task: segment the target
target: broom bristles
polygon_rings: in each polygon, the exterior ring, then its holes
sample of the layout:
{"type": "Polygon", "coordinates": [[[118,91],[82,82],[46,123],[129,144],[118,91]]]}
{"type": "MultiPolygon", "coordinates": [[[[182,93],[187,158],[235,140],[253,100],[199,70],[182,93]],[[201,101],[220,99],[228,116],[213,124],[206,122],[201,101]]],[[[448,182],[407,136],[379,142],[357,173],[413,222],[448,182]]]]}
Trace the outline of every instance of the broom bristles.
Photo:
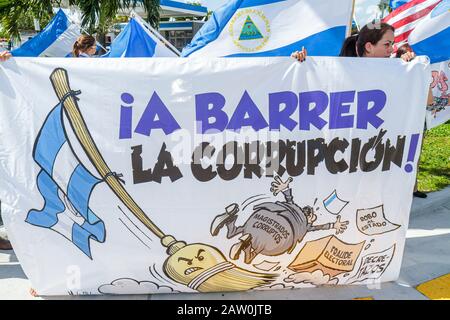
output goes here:
{"type": "Polygon", "coordinates": [[[177,282],[200,292],[215,292],[238,291],[244,291],[249,290],[270,284],[279,276],[276,274],[267,274],[258,272],[254,272],[240,268],[228,261],[222,253],[217,248],[204,244],[197,243],[193,244],[180,246],[173,250],[170,246],[168,251],[171,255],[164,261],[163,269],[167,276],[177,282]],[[201,248],[205,259],[197,265],[203,271],[193,274],[187,274],[184,265],[180,265],[180,259],[186,260],[186,257],[193,257],[201,248]]]}
{"type": "Polygon", "coordinates": [[[274,274],[266,274],[248,271],[235,266],[232,268],[218,273],[205,281],[198,287],[198,291],[203,292],[216,292],[239,291],[246,291],[272,283],[278,275],[274,274]]]}

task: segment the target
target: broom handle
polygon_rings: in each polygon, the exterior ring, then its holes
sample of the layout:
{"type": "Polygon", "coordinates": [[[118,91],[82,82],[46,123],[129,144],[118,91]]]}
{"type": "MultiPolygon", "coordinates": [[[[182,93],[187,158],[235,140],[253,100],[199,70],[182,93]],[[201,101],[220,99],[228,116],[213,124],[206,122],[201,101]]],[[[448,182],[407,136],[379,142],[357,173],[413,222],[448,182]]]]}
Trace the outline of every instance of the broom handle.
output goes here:
{"type": "MultiPolygon", "coordinates": [[[[75,134],[81,145],[92,163],[100,175],[125,206],[153,233],[162,240],[166,236],[148,217],[115,176],[111,175],[111,171],[95,144],[91,135],[81,114],[76,100],[73,96],[69,96],[63,103],[64,109],[75,134]]],[[[69,83],[68,75],[66,69],[58,68],[51,73],[50,79],[57,96],[60,101],[63,97],[72,92],[69,83]]]]}

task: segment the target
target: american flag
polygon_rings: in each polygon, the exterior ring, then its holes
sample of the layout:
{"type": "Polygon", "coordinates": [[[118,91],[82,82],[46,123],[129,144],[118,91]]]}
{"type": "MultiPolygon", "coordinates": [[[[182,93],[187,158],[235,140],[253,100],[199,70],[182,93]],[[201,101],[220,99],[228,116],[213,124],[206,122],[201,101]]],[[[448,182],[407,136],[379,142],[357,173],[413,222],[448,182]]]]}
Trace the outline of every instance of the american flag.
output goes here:
{"type": "Polygon", "coordinates": [[[383,22],[387,23],[391,25],[395,28],[395,37],[394,52],[408,41],[408,37],[410,34],[421,20],[423,18],[429,14],[442,0],[414,0],[401,6],[397,9],[391,12],[388,16],[383,19],[383,22]]]}

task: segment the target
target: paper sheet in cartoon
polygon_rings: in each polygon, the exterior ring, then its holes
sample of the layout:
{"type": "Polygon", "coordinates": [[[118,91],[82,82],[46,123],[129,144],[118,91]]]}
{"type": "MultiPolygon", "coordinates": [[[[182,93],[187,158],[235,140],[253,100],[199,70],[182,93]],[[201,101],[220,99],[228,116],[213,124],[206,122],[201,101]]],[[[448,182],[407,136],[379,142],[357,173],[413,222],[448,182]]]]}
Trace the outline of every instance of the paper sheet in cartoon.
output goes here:
{"type": "Polygon", "coordinates": [[[216,236],[223,227],[227,227],[227,238],[230,239],[241,234],[240,241],[232,246],[230,250],[230,258],[234,260],[238,259],[242,251],[245,253],[245,263],[250,264],[259,253],[268,256],[278,256],[286,252],[290,253],[294,250],[297,243],[301,242],[307,233],[311,231],[335,229],[337,234],[342,233],[346,230],[349,221],[340,221],[341,217],[339,215],[335,222],[321,225],[313,225],[317,218],[312,207],[308,206],[300,207],[293,201],[292,190],[289,185],[293,178],[289,177],[284,183],[278,175],[272,183],[271,191],[275,196],[282,191],[286,201],[266,202],[253,206],[253,213],[245,223],[241,226],[235,225],[239,208],[237,204],[232,204],[226,208],[226,212],[220,215],[216,216],[211,225],[211,235],[216,236]]]}

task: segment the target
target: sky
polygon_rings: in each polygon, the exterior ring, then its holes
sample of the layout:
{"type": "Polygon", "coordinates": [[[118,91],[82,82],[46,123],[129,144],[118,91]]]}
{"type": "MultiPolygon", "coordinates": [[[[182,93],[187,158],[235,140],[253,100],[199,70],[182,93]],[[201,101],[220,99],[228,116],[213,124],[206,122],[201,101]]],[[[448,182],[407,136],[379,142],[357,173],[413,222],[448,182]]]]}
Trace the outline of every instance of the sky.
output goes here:
{"type": "MultiPolygon", "coordinates": [[[[355,7],[355,15],[357,23],[362,26],[374,19],[379,17],[380,13],[378,9],[377,5],[381,0],[356,0],[355,7]]],[[[199,1],[209,9],[207,10],[215,10],[226,2],[231,0],[201,0],[199,1]]],[[[327,1],[333,1],[329,0],[327,1]]]]}

